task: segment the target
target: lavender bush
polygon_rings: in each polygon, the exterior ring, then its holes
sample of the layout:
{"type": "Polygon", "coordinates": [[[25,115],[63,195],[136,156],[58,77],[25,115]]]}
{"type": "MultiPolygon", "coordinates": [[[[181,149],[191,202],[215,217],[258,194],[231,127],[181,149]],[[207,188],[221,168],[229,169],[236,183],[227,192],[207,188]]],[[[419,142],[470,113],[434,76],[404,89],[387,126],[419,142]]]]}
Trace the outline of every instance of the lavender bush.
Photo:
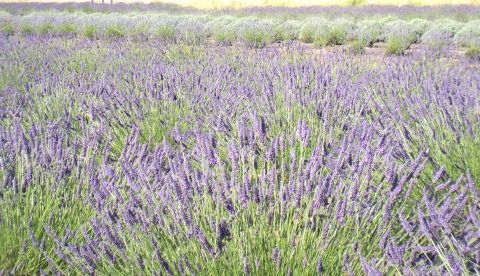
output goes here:
{"type": "MultiPolygon", "coordinates": [[[[54,29],[45,34],[12,35],[7,32],[0,33],[0,237],[0,274],[123,274],[212,275],[230,273],[237,275],[321,275],[362,274],[453,275],[480,273],[479,201],[480,161],[480,71],[476,60],[460,58],[453,62],[422,54],[383,58],[375,55],[319,54],[296,43],[279,48],[225,47],[203,43],[220,23],[205,15],[195,26],[195,17],[168,18],[160,22],[176,27],[172,40],[150,39],[149,29],[143,34],[144,20],[99,17],[122,29],[122,35],[102,38],[106,30],[99,29],[91,38],[83,37],[79,25],[71,35],[57,34],[54,29]],[[127,25],[137,21],[135,38],[127,25]]],[[[231,19],[231,23],[249,27],[238,33],[247,43],[265,40],[248,40],[247,31],[261,31],[261,39],[273,39],[273,21],[255,18],[231,19]]]]}
{"type": "Polygon", "coordinates": [[[464,27],[457,32],[454,37],[455,43],[461,46],[475,46],[480,47],[480,20],[474,20],[464,25],[464,27]]]}
{"type": "Polygon", "coordinates": [[[455,35],[463,26],[463,24],[450,19],[445,19],[439,20],[433,23],[432,27],[425,32],[421,38],[421,41],[427,45],[431,48],[436,49],[440,51],[449,46],[453,45],[453,39],[455,35]]]}
{"type": "Polygon", "coordinates": [[[279,24],[275,27],[275,31],[274,40],[277,41],[289,41],[298,40],[299,38],[300,31],[302,27],[302,23],[301,21],[293,20],[288,20],[279,24]]]}
{"type": "Polygon", "coordinates": [[[374,42],[385,41],[385,36],[384,38],[383,32],[385,25],[394,19],[390,17],[384,17],[380,19],[376,19],[364,20],[357,23],[357,27],[354,31],[354,36],[356,40],[365,41],[368,46],[373,46],[374,42]]]}
{"type": "Polygon", "coordinates": [[[158,10],[145,12],[118,10],[95,10],[96,5],[90,6],[92,10],[69,7],[59,10],[53,8],[57,5],[51,5],[52,9],[45,10],[43,4],[39,10],[29,9],[25,10],[23,5],[12,6],[7,4],[1,4],[6,11],[0,13],[0,22],[3,34],[42,35],[63,36],[67,37],[84,36],[91,39],[96,38],[118,39],[124,37],[135,40],[159,39],[169,43],[173,41],[190,45],[213,41],[223,45],[243,44],[257,48],[263,47],[272,42],[289,42],[296,40],[321,46],[344,45],[359,42],[371,47],[377,42],[386,42],[390,45],[385,50],[396,49],[403,54],[412,43],[422,43],[434,49],[442,49],[452,46],[454,42],[461,47],[478,44],[476,32],[477,20],[465,18],[466,23],[458,21],[456,16],[441,15],[437,17],[428,18],[414,17],[408,21],[397,12],[383,13],[381,8],[389,11],[387,7],[378,7],[377,14],[366,18],[360,17],[350,9],[334,10],[314,15],[304,11],[304,17],[287,13],[280,17],[267,9],[263,12],[259,11],[241,10],[246,14],[233,11],[202,12],[185,9],[175,13],[158,10]],[[343,12],[341,19],[333,19],[335,13],[343,12]],[[457,32],[461,33],[454,39],[457,32]]]}
{"type": "Polygon", "coordinates": [[[387,44],[386,49],[386,53],[389,54],[403,55],[413,42],[417,41],[417,34],[416,30],[413,25],[408,22],[401,20],[397,20],[386,23],[383,29],[383,40],[385,40],[387,44]]]}

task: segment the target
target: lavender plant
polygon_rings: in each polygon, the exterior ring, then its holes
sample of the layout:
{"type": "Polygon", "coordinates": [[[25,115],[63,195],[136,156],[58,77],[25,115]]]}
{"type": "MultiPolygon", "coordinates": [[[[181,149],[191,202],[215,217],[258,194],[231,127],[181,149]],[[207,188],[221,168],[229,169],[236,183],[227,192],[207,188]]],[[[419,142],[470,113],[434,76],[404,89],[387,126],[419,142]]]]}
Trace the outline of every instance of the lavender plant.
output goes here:
{"type": "MultiPolygon", "coordinates": [[[[207,46],[201,43],[211,33],[209,17],[203,17],[197,34],[194,20],[190,17],[168,22],[176,27],[175,37],[190,43],[178,44],[156,39],[98,39],[52,35],[5,36],[0,43],[0,273],[25,274],[221,274],[256,275],[285,274],[329,275],[350,274],[480,274],[480,252],[478,232],[480,161],[476,150],[480,147],[480,77],[477,62],[466,58],[450,62],[427,55],[384,58],[344,54],[316,55],[300,46],[291,45],[286,49],[207,46]]],[[[232,22],[253,21],[251,28],[271,40],[272,22],[248,18],[232,22]]],[[[130,21],[107,21],[124,29],[130,21]]],[[[247,43],[247,28],[238,33],[247,43]]]]}
{"type": "Polygon", "coordinates": [[[0,23],[8,29],[3,33],[30,35],[34,34],[64,36],[72,37],[81,34],[90,38],[115,38],[126,37],[136,40],[145,40],[153,38],[169,42],[173,41],[191,45],[214,41],[222,45],[244,44],[255,47],[262,47],[271,42],[288,42],[295,40],[315,44],[322,47],[347,44],[353,41],[360,41],[370,47],[377,42],[388,42],[387,52],[397,52],[402,53],[413,43],[423,43],[432,48],[441,50],[452,45],[454,36],[466,24],[465,30],[455,40],[459,46],[470,44],[477,45],[474,27],[478,20],[464,19],[465,23],[457,21],[456,15],[424,18],[417,16],[401,16],[394,12],[384,13],[380,6],[373,10],[378,13],[367,18],[360,17],[351,10],[331,10],[318,14],[311,14],[304,10],[305,16],[295,16],[286,12],[281,16],[275,16],[267,9],[264,13],[247,10],[239,13],[232,11],[203,12],[187,10],[177,13],[155,10],[147,12],[116,10],[83,11],[69,6],[65,8],[44,10],[42,5],[37,11],[31,9],[23,10],[24,6],[10,7],[11,11],[0,13],[0,23]],[[346,15],[339,19],[333,19],[333,15],[342,12],[346,15]]]}
{"type": "Polygon", "coordinates": [[[301,28],[301,22],[296,20],[288,20],[276,25],[274,39],[276,41],[289,41],[298,40],[301,28]]]}
{"type": "Polygon", "coordinates": [[[438,51],[442,51],[444,48],[449,47],[453,43],[453,39],[455,35],[462,27],[462,23],[447,19],[439,20],[434,23],[431,28],[424,33],[421,39],[423,43],[427,44],[430,48],[435,49],[438,51]]]}
{"type": "Polygon", "coordinates": [[[456,44],[460,45],[461,46],[475,46],[480,47],[480,22],[479,20],[475,20],[467,23],[456,33],[454,39],[456,44]]]}

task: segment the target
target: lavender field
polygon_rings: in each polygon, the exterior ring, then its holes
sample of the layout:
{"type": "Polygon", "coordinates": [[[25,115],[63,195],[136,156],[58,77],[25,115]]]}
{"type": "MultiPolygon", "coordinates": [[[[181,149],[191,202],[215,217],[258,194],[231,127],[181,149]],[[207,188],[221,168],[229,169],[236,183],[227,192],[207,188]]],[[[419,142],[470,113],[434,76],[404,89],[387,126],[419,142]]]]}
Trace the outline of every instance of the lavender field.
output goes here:
{"type": "Polygon", "coordinates": [[[203,12],[164,5],[129,5],[99,6],[63,4],[1,4],[0,15],[0,275],[432,275],[480,275],[480,41],[479,6],[434,7],[265,8],[203,12]],[[393,40],[404,48],[401,52],[388,52],[393,40]],[[328,47],[338,48],[345,45],[342,51],[319,51],[328,47]],[[382,53],[371,54],[379,42],[382,53]],[[346,15],[341,19],[332,19],[339,12],[346,15]]]}

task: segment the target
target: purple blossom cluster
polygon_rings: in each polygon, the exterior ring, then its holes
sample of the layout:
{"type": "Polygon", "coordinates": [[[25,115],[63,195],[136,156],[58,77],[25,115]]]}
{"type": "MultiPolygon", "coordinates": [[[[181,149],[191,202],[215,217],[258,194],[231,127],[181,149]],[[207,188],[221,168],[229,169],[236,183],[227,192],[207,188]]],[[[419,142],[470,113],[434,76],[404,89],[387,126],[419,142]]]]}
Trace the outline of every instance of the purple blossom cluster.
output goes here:
{"type": "MultiPolygon", "coordinates": [[[[437,59],[409,57],[382,58],[345,56],[341,54],[316,56],[301,48],[271,49],[218,48],[175,46],[146,42],[80,40],[73,45],[60,38],[28,37],[1,41],[0,138],[0,205],[4,194],[13,193],[19,197],[38,186],[48,183],[47,191],[64,191],[63,207],[77,200],[91,213],[79,227],[59,231],[53,220],[61,213],[62,205],[52,209],[51,220],[37,222],[43,227],[39,233],[31,222],[25,241],[31,249],[39,251],[44,264],[41,268],[46,274],[98,274],[125,273],[144,274],[209,274],[227,270],[241,274],[298,274],[302,272],[333,274],[340,273],[378,275],[393,273],[412,275],[480,273],[479,168],[467,162],[449,163],[440,152],[448,152],[449,137],[463,145],[480,134],[480,117],[477,100],[480,95],[480,77],[478,65],[466,59],[448,65],[437,59]],[[50,251],[45,248],[45,242],[52,246],[50,251]]],[[[0,217],[0,224],[8,225],[6,218],[0,217]]]]}

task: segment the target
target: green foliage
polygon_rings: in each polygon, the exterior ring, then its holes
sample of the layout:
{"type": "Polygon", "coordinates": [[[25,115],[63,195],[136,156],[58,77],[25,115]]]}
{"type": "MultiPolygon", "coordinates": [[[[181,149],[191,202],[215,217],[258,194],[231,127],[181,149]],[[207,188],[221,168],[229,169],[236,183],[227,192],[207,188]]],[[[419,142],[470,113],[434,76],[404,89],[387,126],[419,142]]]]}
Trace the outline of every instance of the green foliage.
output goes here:
{"type": "Polygon", "coordinates": [[[182,21],[181,21],[176,24],[176,29],[178,33],[177,37],[185,43],[192,45],[198,45],[202,42],[207,38],[208,31],[206,27],[206,22],[211,19],[205,15],[201,16],[184,16],[182,21]]]}
{"type": "Polygon", "coordinates": [[[410,42],[409,42],[402,37],[398,36],[392,36],[387,40],[385,50],[386,54],[391,55],[404,55],[406,50],[410,47],[410,42]]]}
{"type": "Polygon", "coordinates": [[[249,46],[253,47],[260,48],[264,47],[267,43],[273,41],[273,27],[270,22],[262,21],[252,18],[246,18],[239,20],[236,24],[232,26],[237,32],[237,37],[249,46]]]}
{"type": "MultiPolygon", "coordinates": [[[[64,236],[66,229],[75,229],[88,221],[93,213],[90,208],[85,206],[85,203],[76,198],[75,183],[71,182],[56,183],[56,185],[64,185],[63,189],[49,189],[55,182],[55,176],[41,173],[41,170],[37,170],[38,175],[34,179],[35,183],[31,183],[33,187],[28,187],[25,193],[11,191],[3,196],[0,202],[0,216],[4,222],[0,222],[0,264],[0,270],[11,271],[19,275],[30,275],[37,274],[40,269],[44,269],[48,264],[45,255],[56,256],[53,251],[54,243],[51,238],[48,238],[44,230],[44,225],[51,226],[53,231],[59,235],[64,236]],[[34,245],[33,238],[40,243],[45,242],[43,252],[38,248],[39,244],[34,245]]],[[[23,171],[19,171],[19,179],[23,179],[25,176],[23,171]]],[[[53,257],[54,260],[59,261],[58,257],[53,257]]],[[[19,164],[17,170],[23,167],[19,164]]]]}
{"type": "Polygon", "coordinates": [[[167,41],[173,41],[175,40],[177,31],[175,26],[170,24],[163,24],[159,26],[158,26],[156,30],[155,35],[161,39],[167,41]]]}
{"type": "MultiPolygon", "coordinates": [[[[341,265],[344,252],[356,256],[355,252],[351,245],[351,240],[358,240],[358,248],[365,255],[375,255],[379,238],[371,236],[381,224],[378,217],[372,221],[348,221],[343,225],[331,223],[332,238],[323,240],[319,233],[327,221],[320,218],[316,221],[317,225],[317,231],[311,231],[311,223],[307,218],[309,214],[296,211],[294,207],[280,206],[274,211],[275,215],[270,217],[257,206],[253,204],[249,208],[243,209],[229,221],[231,235],[224,241],[226,246],[219,256],[202,253],[200,242],[183,234],[190,232],[187,225],[177,224],[177,235],[171,235],[168,231],[153,224],[146,229],[140,229],[132,228],[120,234],[126,248],[121,252],[112,246],[112,254],[120,258],[124,253],[130,261],[128,265],[121,266],[105,262],[98,268],[97,273],[102,275],[123,274],[133,273],[142,270],[148,273],[152,271],[161,271],[166,273],[165,269],[158,265],[153,265],[149,262],[144,262],[145,267],[141,269],[136,261],[139,257],[144,260],[149,260],[153,254],[154,250],[148,235],[142,233],[153,233],[159,240],[158,246],[162,256],[168,264],[173,264],[183,257],[187,260],[198,260],[198,265],[185,266],[185,274],[223,275],[226,271],[234,275],[244,275],[245,266],[252,275],[270,275],[274,273],[281,275],[286,275],[290,272],[294,275],[317,275],[317,263],[319,258],[323,265],[323,270],[326,275],[340,275],[344,273],[341,265]],[[271,261],[273,249],[278,249],[281,253],[278,259],[278,263],[271,261]],[[285,207],[285,218],[280,218],[280,211],[285,207]],[[134,237],[136,242],[128,242],[134,237]]],[[[195,209],[192,223],[199,226],[204,233],[207,242],[214,245],[217,241],[217,235],[208,225],[213,220],[218,221],[222,218],[230,216],[228,212],[223,206],[215,206],[210,196],[196,198],[196,202],[203,207],[195,209]]],[[[359,274],[362,272],[358,257],[351,257],[352,270],[359,274]]],[[[162,219],[167,223],[173,223],[174,218],[166,216],[162,219]]],[[[303,202],[306,206],[309,202],[303,202]]]]}
{"type": "Polygon", "coordinates": [[[339,19],[329,22],[325,21],[319,22],[319,23],[315,32],[314,37],[313,43],[318,46],[325,46],[342,45],[346,43],[349,38],[349,34],[353,32],[355,25],[352,20],[344,19],[339,19]]]}
{"type": "Polygon", "coordinates": [[[7,9],[3,10],[5,9],[0,8],[0,18],[4,19],[1,17],[7,17],[11,16],[11,15],[7,9]]]}
{"type": "Polygon", "coordinates": [[[464,25],[455,35],[454,40],[456,44],[462,47],[467,47],[465,46],[473,45],[480,46],[480,20],[473,20],[464,25]]]}
{"type": "Polygon", "coordinates": [[[250,45],[259,48],[264,47],[269,40],[269,34],[266,32],[262,30],[252,28],[252,29],[245,30],[242,35],[245,41],[250,45]]]}
{"type": "Polygon", "coordinates": [[[222,28],[221,27],[217,28],[213,34],[213,37],[215,41],[225,45],[229,45],[233,43],[234,42],[236,38],[236,34],[232,29],[227,26],[222,28]]]}
{"type": "Polygon", "coordinates": [[[464,12],[459,12],[461,11],[454,13],[454,19],[457,21],[462,22],[466,22],[470,19],[469,18],[464,12]]]}
{"type": "Polygon", "coordinates": [[[42,35],[48,34],[52,29],[53,31],[54,25],[49,22],[45,22],[47,23],[42,23],[42,24],[38,26],[38,28],[37,32],[42,35]]]}
{"type": "Polygon", "coordinates": [[[409,27],[414,35],[413,42],[419,42],[422,35],[430,28],[431,24],[431,22],[424,19],[415,18],[415,19],[409,21],[408,23],[409,27]]]}
{"type": "Polygon", "coordinates": [[[421,36],[421,41],[431,48],[439,51],[452,43],[453,43],[453,38],[458,31],[462,28],[464,24],[450,19],[443,19],[434,21],[431,27],[421,36]]]}
{"type": "Polygon", "coordinates": [[[397,39],[397,38],[402,40],[406,43],[410,44],[416,41],[417,37],[416,30],[414,29],[414,25],[409,22],[402,20],[396,20],[389,22],[384,26],[383,36],[387,44],[390,39],[397,39]]]}
{"type": "Polygon", "coordinates": [[[293,20],[289,20],[279,24],[277,24],[275,28],[274,35],[273,37],[274,41],[291,41],[295,40],[299,38],[300,34],[301,27],[302,25],[300,21],[293,20]]]}
{"type": "Polygon", "coordinates": [[[338,26],[333,26],[326,31],[320,33],[316,35],[314,40],[313,43],[318,46],[326,46],[341,45],[345,43],[346,41],[347,35],[346,30],[338,26]]]}
{"type": "Polygon", "coordinates": [[[75,13],[76,11],[77,10],[73,7],[67,7],[64,11],[67,13],[75,13]]]}
{"type": "Polygon", "coordinates": [[[466,49],[465,55],[470,58],[474,60],[480,61],[480,48],[479,46],[471,45],[466,49]]]}
{"type": "Polygon", "coordinates": [[[231,45],[237,38],[237,34],[234,27],[237,22],[237,18],[230,16],[219,16],[207,22],[206,24],[208,31],[208,35],[214,39],[218,43],[225,45],[231,45]]]}
{"type": "Polygon", "coordinates": [[[87,25],[85,28],[84,33],[83,33],[85,37],[92,39],[97,36],[97,30],[95,25],[91,24],[92,25],[87,25]]]}
{"type": "Polygon", "coordinates": [[[358,6],[364,4],[365,0],[348,0],[350,1],[349,4],[351,6],[358,6]]]}
{"type": "Polygon", "coordinates": [[[59,24],[56,28],[56,32],[61,35],[75,35],[77,32],[77,30],[74,24],[69,22],[65,22],[61,24],[59,24]]]}
{"type": "Polygon", "coordinates": [[[2,23],[0,26],[0,30],[4,35],[9,36],[13,35],[15,31],[14,27],[11,23],[7,22],[6,23],[2,23]]]}
{"type": "Polygon", "coordinates": [[[96,11],[93,7],[87,6],[83,6],[85,7],[82,7],[81,11],[85,13],[90,14],[96,12],[96,11]]]}
{"type": "Polygon", "coordinates": [[[368,45],[367,41],[366,40],[358,39],[357,40],[353,40],[350,44],[350,45],[349,49],[351,53],[356,54],[363,54],[365,53],[365,49],[368,45]]]}
{"type": "Polygon", "coordinates": [[[356,30],[354,31],[354,35],[356,39],[361,39],[366,41],[368,46],[371,47],[375,42],[386,41],[383,33],[386,24],[394,20],[392,17],[383,17],[381,18],[369,19],[358,22],[356,30]]]}
{"type": "Polygon", "coordinates": [[[175,45],[171,47],[167,50],[164,53],[165,58],[170,61],[181,60],[187,60],[198,59],[204,56],[205,52],[201,47],[199,47],[188,45],[181,44],[179,45],[175,45]]]}
{"type": "Polygon", "coordinates": [[[105,30],[105,36],[108,38],[120,38],[124,37],[125,33],[124,29],[121,26],[117,25],[109,25],[105,30]]]}
{"type": "Polygon", "coordinates": [[[326,28],[327,22],[324,20],[307,19],[304,23],[300,31],[299,39],[303,42],[308,43],[310,43],[315,42],[313,41],[317,39],[317,36],[320,31],[324,31],[326,28]]]}
{"type": "MultiPolygon", "coordinates": [[[[480,180],[480,157],[477,153],[480,143],[480,128],[477,126],[463,126],[467,129],[454,130],[447,124],[439,120],[427,120],[425,118],[411,125],[411,128],[406,129],[411,135],[407,137],[403,138],[407,149],[413,155],[417,154],[421,149],[428,149],[430,156],[438,166],[443,165],[448,173],[448,177],[454,179],[458,178],[467,171],[469,171],[475,183],[478,184],[480,180]]],[[[477,116],[479,112],[474,110],[465,115],[466,117],[477,116]]]]}
{"type": "Polygon", "coordinates": [[[25,23],[21,25],[20,30],[23,35],[30,35],[34,33],[34,28],[32,24],[28,23],[25,23]]]}

